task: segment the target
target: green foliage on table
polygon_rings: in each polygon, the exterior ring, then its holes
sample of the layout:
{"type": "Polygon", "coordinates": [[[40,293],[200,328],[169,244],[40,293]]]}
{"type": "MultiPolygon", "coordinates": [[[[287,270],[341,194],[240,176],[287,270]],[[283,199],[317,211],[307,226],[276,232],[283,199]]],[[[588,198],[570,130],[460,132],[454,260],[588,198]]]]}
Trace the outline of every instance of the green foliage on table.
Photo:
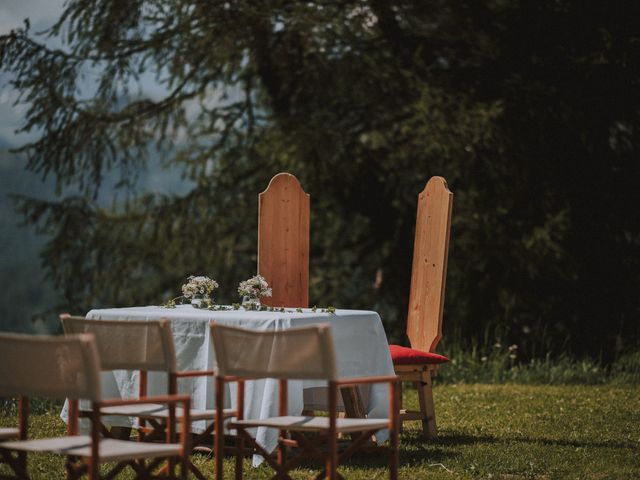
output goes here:
{"type": "MultiPolygon", "coordinates": [[[[189,304],[194,308],[211,311],[239,311],[237,310],[251,311],[289,313],[304,313],[303,308],[290,309],[282,306],[280,307],[276,307],[264,305],[256,305],[252,303],[245,305],[234,303],[230,305],[219,305],[209,298],[206,298],[202,300],[200,304],[189,304]]],[[[184,301],[185,297],[180,296],[166,301],[162,306],[163,308],[172,309],[176,309],[176,301],[180,299],[184,301]]],[[[317,312],[335,314],[336,308],[332,306],[318,309],[315,305],[311,310],[312,314],[317,312]]]]}
{"type": "Polygon", "coordinates": [[[186,0],[122,3],[111,0],[69,1],[51,34],[64,40],[60,48],[46,48],[26,26],[0,38],[0,69],[12,78],[28,107],[23,131],[36,133],[37,139],[21,148],[31,170],[56,179],[60,198],[55,202],[21,198],[18,206],[28,223],[35,224],[48,239],[41,256],[54,284],[64,292],[63,309],[153,304],[168,296],[189,272],[212,272],[220,283],[219,300],[227,303],[235,296],[231,287],[255,270],[257,196],[276,172],[295,173],[312,199],[310,296],[313,302],[379,310],[391,337],[401,339],[406,317],[417,196],[431,175],[444,175],[455,194],[444,332],[471,343],[487,334],[519,342],[523,354],[531,356],[546,338],[545,351],[570,350],[610,356],[636,344],[639,334],[640,235],[638,150],[640,137],[640,57],[637,34],[638,2],[554,2],[401,0],[192,2],[186,0]],[[144,193],[136,189],[136,181],[156,153],[167,167],[194,185],[185,196],[144,193]],[[119,191],[109,209],[95,203],[106,174],[120,176],[119,191]],[[155,77],[161,86],[152,96],[139,88],[141,80],[155,77]]]}

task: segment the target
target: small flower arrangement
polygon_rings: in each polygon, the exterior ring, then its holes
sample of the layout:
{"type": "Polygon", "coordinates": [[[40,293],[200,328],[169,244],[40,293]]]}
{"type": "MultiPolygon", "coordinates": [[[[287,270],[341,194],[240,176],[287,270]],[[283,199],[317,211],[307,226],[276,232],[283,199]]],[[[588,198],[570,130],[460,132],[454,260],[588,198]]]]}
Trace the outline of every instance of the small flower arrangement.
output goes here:
{"type": "Polygon", "coordinates": [[[260,275],[257,275],[249,279],[239,283],[238,290],[239,296],[248,297],[254,299],[258,299],[262,297],[268,297],[272,296],[272,290],[269,286],[265,278],[260,275]]]}
{"type": "Polygon", "coordinates": [[[185,298],[192,298],[199,295],[208,296],[220,285],[214,280],[205,276],[188,276],[187,283],[182,285],[182,293],[185,298]]]}
{"type": "Polygon", "coordinates": [[[210,297],[212,293],[219,285],[215,280],[205,276],[188,276],[187,283],[182,285],[183,298],[187,299],[191,299],[191,304],[196,308],[205,308],[213,303],[210,297]]]}
{"type": "MultiPolygon", "coordinates": [[[[272,297],[272,291],[265,278],[260,275],[257,275],[240,283],[238,287],[239,294],[243,296],[242,304],[236,303],[229,306],[216,304],[209,296],[220,286],[215,280],[205,276],[189,276],[186,283],[182,285],[182,296],[171,299],[164,303],[163,308],[175,309],[178,299],[183,305],[185,300],[190,300],[192,307],[215,311],[243,310],[266,312],[297,313],[304,313],[302,308],[288,309],[284,307],[276,307],[261,305],[260,297],[272,297]]],[[[331,305],[325,308],[315,306],[309,310],[313,313],[317,312],[335,314],[337,309],[331,305]]],[[[515,345],[508,348],[510,352],[516,349],[515,345]]]]}
{"type": "Polygon", "coordinates": [[[182,295],[174,298],[167,301],[163,306],[171,309],[176,308],[176,301],[180,300],[180,303],[184,304],[186,300],[190,300],[191,305],[195,308],[209,308],[216,305],[210,297],[214,290],[219,287],[218,283],[214,280],[206,276],[189,276],[186,283],[182,285],[182,295]]]}

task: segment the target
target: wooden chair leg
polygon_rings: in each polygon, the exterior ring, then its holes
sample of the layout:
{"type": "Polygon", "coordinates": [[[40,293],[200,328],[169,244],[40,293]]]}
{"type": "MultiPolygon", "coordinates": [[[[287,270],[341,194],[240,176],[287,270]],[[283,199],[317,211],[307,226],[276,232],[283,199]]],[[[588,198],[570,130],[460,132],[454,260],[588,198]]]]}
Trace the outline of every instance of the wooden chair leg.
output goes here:
{"type": "Polygon", "coordinates": [[[89,466],[89,480],[100,480],[99,469],[99,453],[100,431],[100,407],[96,405],[95,400],[91,407],[90,422],[91,420],[91,456],[89,466]]]}
{"type": "Polygon", "coordinates": [[[93,459],[92,458],[89,464],[89,480],[100,480],[99,471],[99,467],[98,462],[93,459]]]}
{"type": "Polygon", "coordinates": [[[27,453],[25,452],[20,452],[19,454],[18,452],[17,460],[18,464],[22,470],[26,475],[27,469],[27,453]]]}
{"type": "Polygon", "coordinates": [[[389,480],[398,480],[399,452],[399,430],[402,423],[399,418],[401,401],[402,401],[402,381],[390,385],[390,411],[389,413],[392,427],[389,432],[389,480]]]}
{"type": "Polygon", "coordinates": [[[120,440],[129,440],[131,435],[132,429],[131,427],[112,426],[110,431],[112,438],[120,440]]]}
{"type": "Polygon", "coordinates": [[[235,476],[236,480],[243,480],[243,472],[244,446],[244,439],[238,435],[236,440],[235,463],[235,476]]]}
{"type": "Polygon", "coordinates": [[[66,478],[67,480],[71,480],[75,478],[74,475],[75,471],[74,470],[74,464],[73,457],[66,457],[65,467],[66,473],[66,478]]]}
{"type": "Polygon", "coordinates": [[[366,418],[366,413],[359,388],[357,387],[345,387],[340,389],[340,391],[343,401],[346,417],[351,418],[366,418]]]}
{"type": "Polygon", "coordinates": [[[215,394],[216,410],[217,414],[214,420],[215,424],[214,431],[214,461],[215,479],[223,479],[223,467],[224,445],[224,418],[222,413],[224,409],[224,381],[222,377],[216,377],[216,385],[215,394]]]}
{"type": "Polygon", "coordinates": [[[423,435],[428,440],[435,440],[437,437],[437,430],[435,413],[432,390],[431,372],[425,370],[421,372],[421,381],[418,390],[418,394],[421,412],[423,416],[422,425],[423,423],[423,435]]]}
{"type": "MultiPolygon", "coordinates": [[[[403,409],[404,409],[403,398],[403,382],[402,377],[399,378],[401,378],[400,382],[398,386],[399,393],[398,394],[398,406],[399,404],[398,412],[399,416],[403,409]]],[[[404,422],[400,418],[398,429],[398,433],[401,434],[403,433],[403,426],[404,422]]]]}
{"type": "Polygon", "coordinates": [[[337,451],[337,438],[335,434],[331,435],[330,433],[328,440],[328,448],[326,466],[326,475],[329,480],[338,480],[337,467],[338,460],[337,451]]]}
{"type": "Polygon", "coordinates": [[[179,458],[180,466],[180,477],[178,477],[182,480],[188,480],[189,476],[189,473],[191,469],[191,463],[189,460],[188,456],[184,455],[183,456],[179,458]]]}
{"type": "Polygon", "coordinates": [[[329,414],[330,418],[329,423],[327,452],[326,467],[327,478],[330,480],[337,480],[338,477],[337,472],[338,457],[337,452],[337,433],[336,429],[337,415],[337,386],[335,382],[331,381],[329,384],[329,414]]]}

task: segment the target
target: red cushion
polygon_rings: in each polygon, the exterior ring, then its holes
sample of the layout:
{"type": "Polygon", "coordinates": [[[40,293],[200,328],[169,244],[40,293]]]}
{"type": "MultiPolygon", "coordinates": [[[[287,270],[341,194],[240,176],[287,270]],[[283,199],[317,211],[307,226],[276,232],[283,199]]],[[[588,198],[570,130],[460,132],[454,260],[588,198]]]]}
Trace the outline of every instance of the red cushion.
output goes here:
{"type": "Polygon", "coordinates": [[[448,358],[435,353],[425,352],[397,345],[389,345],[391,357],[394,365],[432,364],[441,364],[449,361],[448,358]]]}

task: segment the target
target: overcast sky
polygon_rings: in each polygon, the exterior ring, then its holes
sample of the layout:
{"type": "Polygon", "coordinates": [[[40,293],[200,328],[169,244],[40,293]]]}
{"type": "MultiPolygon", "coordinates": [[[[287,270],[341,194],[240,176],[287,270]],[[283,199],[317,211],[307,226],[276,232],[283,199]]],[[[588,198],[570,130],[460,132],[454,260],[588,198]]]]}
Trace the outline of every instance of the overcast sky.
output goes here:
{"type": "MultiPolygon", "coordinates": [[[[64,0],[0,0],[0,34],[8,34],[12,29],[24,26],[24,18],[29,18],[31,26],[31,35],[43,42],[52,44],[57,47],[61,44],[55,40],[48,40],[46,36],[36,34],[53,25],[63,10],[64,0]]],[[[18,94],[7,85],[7,76],[0,73],[0,149],[6,141],[12,147],[25,143],[28,139],[33,141],[33,137],[29,138],[24,134],[19,136],[14,133],[17,127],[19,127],[26,108],[25,106],[13,106],[18,94]]],[[[166,89],[156,82],[152,71],[141,76],[141,85],[145,94],[151,98],[159,98],[166,94],[166,89]]],[[[90,90],[95,86],[91,81],[86,80],[79,85],[90,90]]]]}
{"type": "MultiPolygon", "coordinates": [[[[23,26],[24,19],[29,18],[31,25],[31,33],[41,31],[52,25],[61,13],[64,0],[0,0],[0,35],[7,34],[14,28],[23,26]]],[[[13,134],[15,129],[20,125],[24,107],[14,107],[13,104],[17,94],[6,85],[7,77],[0,75],[0,141],[5,141],[14,146],[22,141],[13,134]]]]}
{"type": "MultiPolygon", "coordinates": [[[[42,31],[54,24],[62,12],[65,0],[0,0],[0,35],[9,33],[11,29],[23,26],[25,17],[30,19],[32,36],[42,31]]],[[[22,120],[26,106],[12,106],[18,96],[7,83],[7,76],[0,73],[0,150],[9,147],[16,147],[33,140],[36,134],[30,136],[14,134],[15,130],[22,125],[22,120]]],[[[180,194],[185,193],[193,186],[190,181],[182,180],[175,170],[167,170],[155,168],[150,171],[145,171],[141,176],[139,187],[143,190],[170,194],[175,193],[180,194]]],[[[144,94],[152,98],[161,97],[167,91],[155,81],[153,75],[149,73],[142,77],[142,82],[144,89],[144,94]]],[[[0,203],[5,201],[4,192],[0,191],[0,203]]],[[[16,156],[12,156],[10,162],[18,161],[16,156]]],[[[40,176],[33,176],[34,181],[40,181],[40,176]]],[[[106,187],[103,189],[110,195],[111,189],[106,187]]],[[[46,41],[46,37],[40,36],[39,41],[46,41]]],[[[195,110],[194,106],[187,105],[188,109],[195,110]]],[[[104,183],[109,185],[109,178],[104,183]]]]}

